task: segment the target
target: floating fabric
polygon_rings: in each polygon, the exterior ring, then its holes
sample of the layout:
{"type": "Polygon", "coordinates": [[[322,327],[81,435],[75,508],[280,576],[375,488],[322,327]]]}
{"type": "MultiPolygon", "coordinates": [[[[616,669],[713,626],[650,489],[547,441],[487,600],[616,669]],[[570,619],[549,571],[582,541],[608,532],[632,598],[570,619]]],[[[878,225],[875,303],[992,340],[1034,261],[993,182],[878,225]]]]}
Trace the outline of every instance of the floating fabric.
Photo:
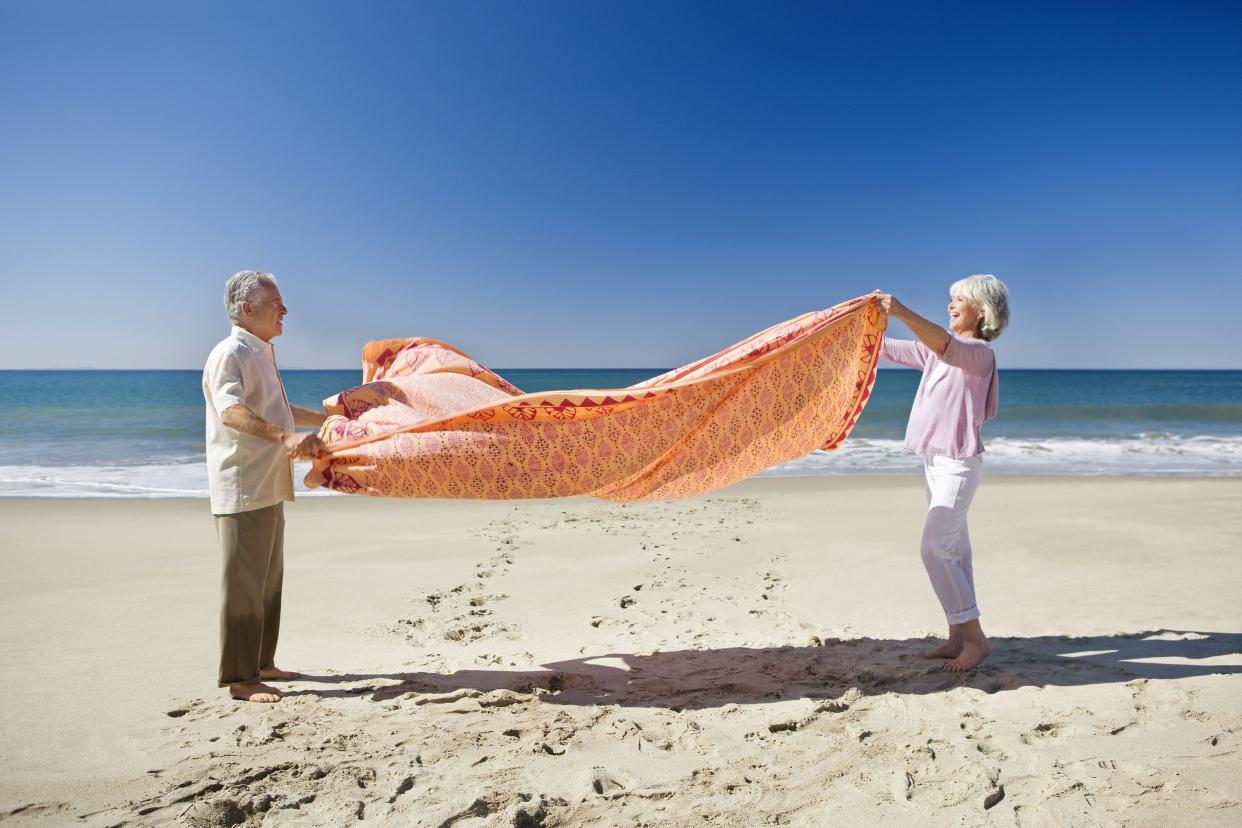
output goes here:
{"type": "Polygon", "coordinates": [[[315,459],[305,484],[348,493],[394,497],[507,499],[590,495],[614,501],[654,500],[690,496],[714,490],[819,448],[834,449],[848,436],[870,395],[887,318],[874,296],[865,296],[776,325],[707,358],[623,389],[556,391],[526,394],[452,346],[422,337],[372,342],[363,350],[364,383],[324,401],[329,417],[320,431],[328,453],[315,459]]]}

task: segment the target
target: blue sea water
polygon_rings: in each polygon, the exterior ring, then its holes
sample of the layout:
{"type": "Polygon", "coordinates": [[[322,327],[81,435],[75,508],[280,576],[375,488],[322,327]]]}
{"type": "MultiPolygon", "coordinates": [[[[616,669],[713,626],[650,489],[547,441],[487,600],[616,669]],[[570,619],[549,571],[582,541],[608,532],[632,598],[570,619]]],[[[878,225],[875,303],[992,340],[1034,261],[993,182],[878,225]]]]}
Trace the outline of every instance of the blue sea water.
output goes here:
{"type": "MultiPolygon", "coordinates": [[[[1103,371],[1001,370],[1001,412],[984,429],[987,473],[1242,476],[1242,371],[1103,371]]],[[[0,496],[204,496],[207,491],[203,441],[204,417],[200,371],[0,371],[0,496]]],[[[913,472],[918,462],[900,444],[918,380],[917,372],[887,368],[879,373],[873,396],[851,438],[836,452],[818,452],[763,474],[798,475],[913,472]]],[[[500,369],[500,373],[526,391],[621,388],[662,372],[654,369],[500,369]]],[[[361,380],[359,370],[288,370],[281,372],[291,401],[309,408],[361,380]]]]}

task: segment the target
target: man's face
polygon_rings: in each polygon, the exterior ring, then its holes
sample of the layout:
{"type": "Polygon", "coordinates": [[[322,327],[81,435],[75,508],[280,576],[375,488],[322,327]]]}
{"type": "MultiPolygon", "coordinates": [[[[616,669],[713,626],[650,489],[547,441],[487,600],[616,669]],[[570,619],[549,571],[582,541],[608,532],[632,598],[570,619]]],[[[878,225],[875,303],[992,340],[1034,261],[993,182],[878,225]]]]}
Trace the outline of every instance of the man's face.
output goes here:
{"type": "Polygon", "coordinates": [[[255,301],[245,301],[242,306],[243,318],[249,331],[264,340],[269,341],[283,332],[283,318],[288,312],[277,287],[264,284],[255,301]]]}

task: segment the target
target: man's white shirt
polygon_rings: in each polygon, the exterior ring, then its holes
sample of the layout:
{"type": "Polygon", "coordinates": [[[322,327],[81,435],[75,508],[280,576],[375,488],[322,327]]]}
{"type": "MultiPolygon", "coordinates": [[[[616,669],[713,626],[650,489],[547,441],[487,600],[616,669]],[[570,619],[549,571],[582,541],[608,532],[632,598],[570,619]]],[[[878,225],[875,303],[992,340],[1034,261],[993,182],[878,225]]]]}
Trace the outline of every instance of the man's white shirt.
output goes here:
{"type": "Polygon", "coordinates": [[[229,514],[260,509],[294,498],[291,464],[283,444],[242,433],[223,424],[220,416],[231,406],[241,404],[269,423],[290,432],[294,429],[293,415],[277,368],[272,344],[235,325],[229,336],[214,347],[207,359],[203,374],[203,390],[206,403],[206,457],[213,514],[229,514]]]}

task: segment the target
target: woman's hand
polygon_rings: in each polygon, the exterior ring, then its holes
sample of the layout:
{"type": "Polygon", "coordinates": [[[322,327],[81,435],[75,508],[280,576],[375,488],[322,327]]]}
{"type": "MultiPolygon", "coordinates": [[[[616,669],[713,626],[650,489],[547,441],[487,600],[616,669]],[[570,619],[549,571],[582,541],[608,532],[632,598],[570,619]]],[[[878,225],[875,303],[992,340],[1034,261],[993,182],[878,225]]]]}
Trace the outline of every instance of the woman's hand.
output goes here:
{"type": "Polygon", "coordinates": [[[926,346],[939,356],[943,356],[948,346],[951,336],[947,330],[915,313],[902,304],[892,295],[876,290],[873,295],[877,296],[882,310],[903,322],[918,338],[926,346]]]}
{"type": "Polygon", "coordinates": [[[887,314],[900,317],[906,309],[892,294],[877,290],[873,293],[880,299],[880,308],[887,314]]]}

